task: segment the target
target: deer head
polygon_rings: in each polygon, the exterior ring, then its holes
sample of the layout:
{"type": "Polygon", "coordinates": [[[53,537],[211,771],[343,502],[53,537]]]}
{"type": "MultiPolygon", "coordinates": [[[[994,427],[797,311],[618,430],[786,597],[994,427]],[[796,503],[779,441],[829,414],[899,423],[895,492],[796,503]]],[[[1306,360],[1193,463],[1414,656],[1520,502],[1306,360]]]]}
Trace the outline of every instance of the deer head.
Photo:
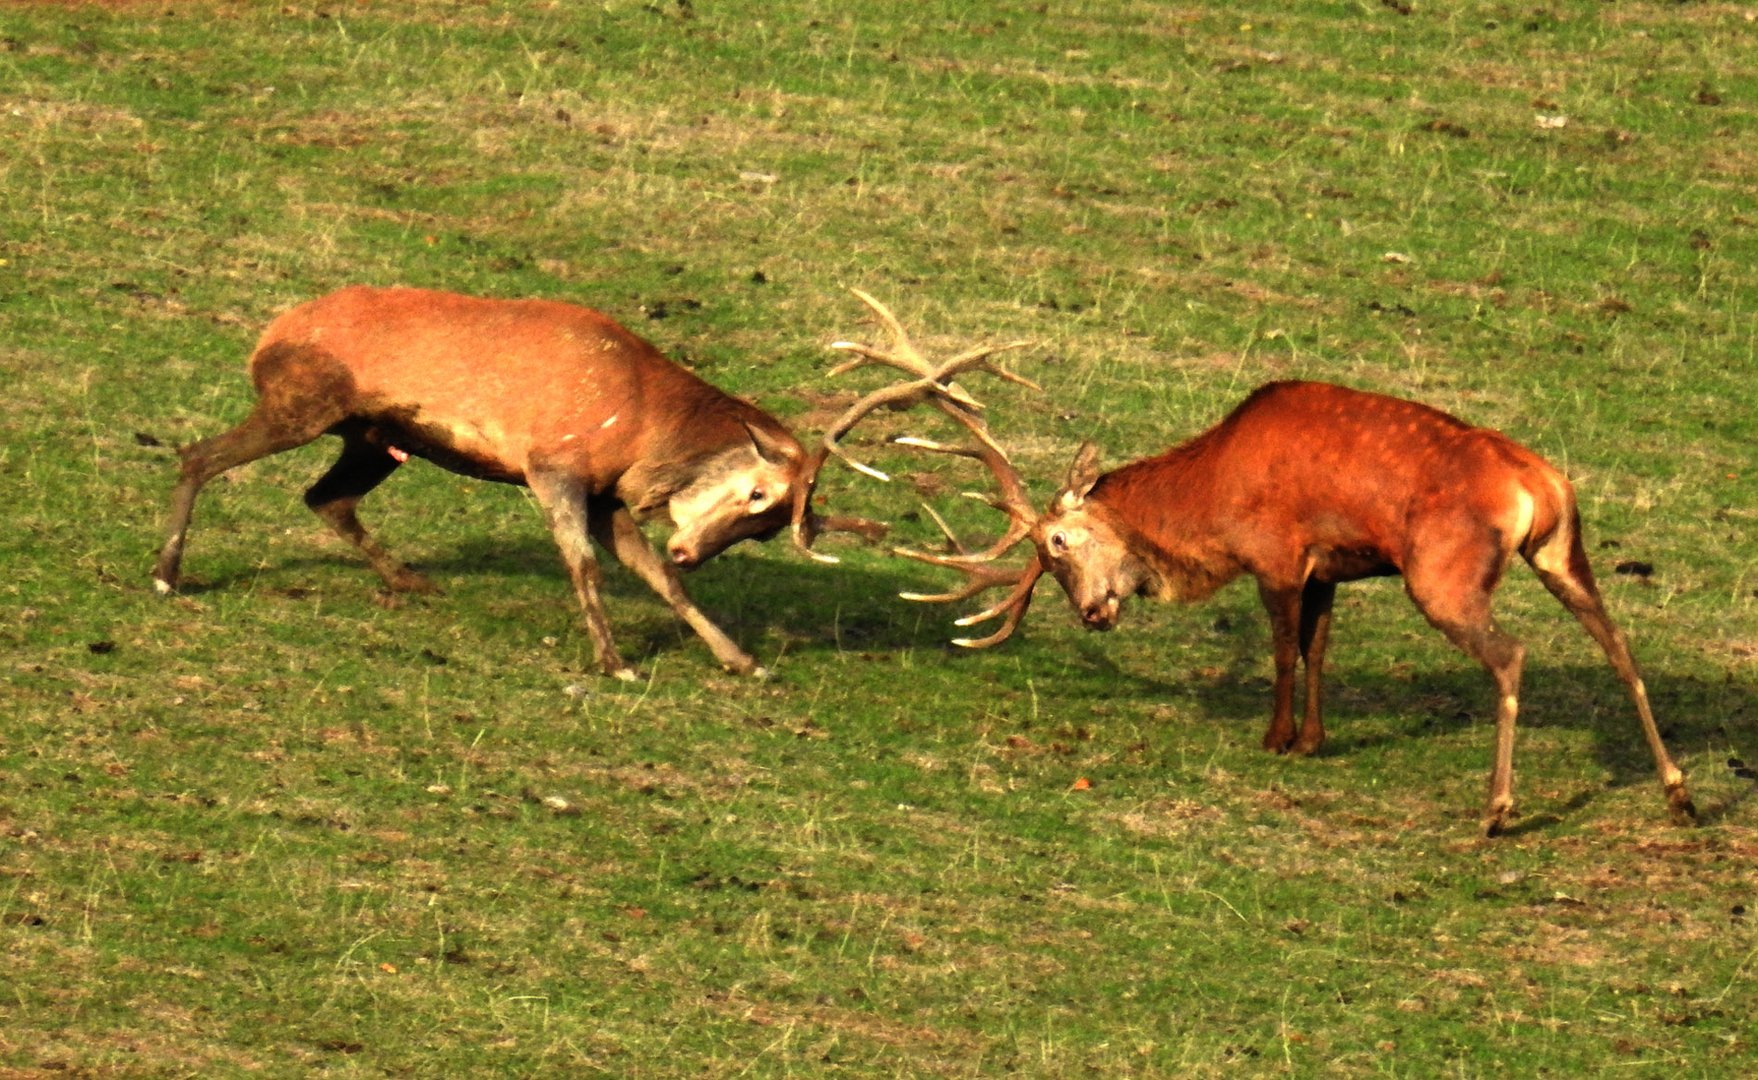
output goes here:
{"type": "Polygon", "coordinates": [[[1161,591],[1159,575],[1140,553],[1143,546],[1132,529],[1104,504],[1087,498],[1100,478],[1098,449],[1090,442],[1082,445],[1070,469],[1064,486],[1031,529],[1040,564],[1057,579],[1086,628],[1104,631],[1116,625],[1123,600],[1135,594],[1156,594],[1161,591]]]}
{"type": "Polygon", "coordinates": [[[807,459],[797,443],[746,422],[750,444],[721,452],[694,474],[687,485],[669,496],[665,508],[676,529],[666,545],[669,559],[680,568],[691,569],[735,543],[748,538],[769,539],[793,520],[797,491],[804,489],[800,476],[807,459]]]}
{"type": "Polygon", "coordinates": [[[1057,580],[1087,628],[1106,631],[1117,623],[1122,602],[1131,595],[1159,590],[1158,576],[1139,554],[1133,531],[1104,506],[1087,498],[1098,478],[1098,450],[1090,444],[1082,445],[1065,484],[1042,515],[1034,511],[1025,497],[1023,483],[1001,453],[901,438],[899,442],[933,451],[973,457],[985,462],[997,480],[1002,493],[996,498],[965,493],[1009,514],[1010,526],[1002,538],[985,550],[971,552],[936,512],[928,511],[955,551],[949,555],[894,548],[894,553],[919,561],[960,571],[967,579],[962,586],[937,594],[905,593],[903,598],[925,602],[959,602],[996,587],[1010,590],[996,605],[956,620],[963,627],[1003,617],[1001,627],[984,638],[956,638],[953,643],[970,648],[986,648],[1009,638],[1024,616],[1039,578],[1047,572],[1057,580]],[[993,565],[1028,539],[1032,543],[1032,558],[1015,569],[1002,569],[993,565]]]}
{"type": "MultiPolygon", "coordinates": [[[[896,438],[897,443],[932,452],[972,458],[986,467],[998,484],[995,496],[964,493],[1008,515],[1009,525],[1001,537],[983,550],[971,551],[931,507],[926,510],[948,540],[949,553],[932,553],[896,547],[893,553],[921,562],[956,570],[966,577],[963,584],[942,593],[903,593],[904,599],[936,603],[957,603],[992,589],[1008,589],[1000,602],[955,621],[961,627],[1001,618],[1001,626],[984,638],[954,638],[955,645],[982,649],[1002,642],[1014,632],[1028,610],[1037,582],[1046,571],[1059,582],[1082,621],[1089,629],[1108,630],[1117,622],[1123,601],[1134,594],[1162,592],[1160,576],[1141,554],[1135,532],[1104,505],[1088,498],[1100,478],[1098,449],[1089,442],[1079,449],[1064,485],[1041,515],[1032,507],[1024,482],[988,429],[974,401],[948,401],[935,403],[974,437],[974,444],[963,447],[915,437],[896,438]],[[995,565],[1029,539],[1033,556],[1013,569],[995,565]]],[[[1003,378],[1038,389],[1034,384],[1010,372],[984,367],[1003,378]]]]}

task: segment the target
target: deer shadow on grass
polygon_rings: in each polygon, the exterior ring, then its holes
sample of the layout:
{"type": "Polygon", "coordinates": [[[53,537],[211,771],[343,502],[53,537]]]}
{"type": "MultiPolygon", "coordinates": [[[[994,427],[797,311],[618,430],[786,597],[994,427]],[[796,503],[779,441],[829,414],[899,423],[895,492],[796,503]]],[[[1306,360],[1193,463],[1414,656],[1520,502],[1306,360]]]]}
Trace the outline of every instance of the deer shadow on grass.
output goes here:
{"type": "MultiPolygon", "coordinates": [[[[848,560],[831,566],[796,553],[783,534],[762,545],[737,544],[683,577],[686,591],[707,616],[748,650],[774,652],[779,638],[791,654],[844,649],[882,651],[936,645],[943,640],[919,621],[895,593],[913,584],[904,572],[880,572],[848,560]]],[[[399,594],[399,603],[467,622],[460,608],[477,599],[514,593],[534,606],[531,619],[547,633],[584,635],[579,605],[553,539],[539,527],[516,538],[471,536],[410,559],[411,568],[433,580],[439,591],[431,594],[399,594]]],[[[315,593],[366,598],[388,595],[378,577],[358,555],[341,547],[315,546],[308,552],[275,559],[266,566],[229,566],[213,574],[187,574],[178,591],[194,597],[249,587],[296,600],[315,593]]],[[[599,552],[606,609],[620,648],[630,659],[645,660],[671,652],[701,647],[698,639],[643,582],[608,553],[599,552]]],[[[838,554],[855,549],[853,542],[819,544],[820,552],[838,554]]],[[[393,542],[393,552],[409,547],[393,542]]]]}
{"type": "MultiPolygon", "coordinates": [[[[1494,745],[1495,687],[1488,673],[1468,658],[1426,649],[1411,662],[1396,659],[1397,672],[1384,670],[1384,659],[1356,661],[1334,642],[1324,672],[1327,739],[1319,757],[1348,757],[1391,744],[1474,730],[1480,733],[1486,775],[1494,745]],[[1350,723],[1356,717],[1392,718],[1366,730],[1350,723]]],[[[1737,782],[1731,787],[1715,776],[1716,797],[1697,799],[1699,822],[1707,825],[1723,819],[1758,792],[1758,688],[1733,681],[1668,671],[1662,657],[1648,656],[1642,673],[1664,742],[1687,769],[1708,779],[1712,770],[1730,770],[1737,782]]],[[[1199,678],[1182,659],[1178,633],[1201,633],[1201,622],[1159,629],[1169,663],[1157,670],[1115,658],[1106,643],[1089,635],[1075,646],[1080,660],[1110,699],[1186,703],[1204,721],[1236,726],[1254,743],[1270,720],[1273,669],[1266,626],[1239,631],[1223,669],[1199,678]]],[[[1522,681],[1518,731],[1526,733],[1552,728],[1590,731],[1595,759],[1610,775],[1612,787],[1654,785],[1657,805],[1662,796],[1634,706],[1608,662],[1545,663],[1540,647],[1531,650],[1522,681]]],[[[1522,817],[1506,831],[1511,835],[1543,829],[1562,820],[1555,811],[1522,817]]],[[[1592,793],[1581,793],[1557,809],[1570,813],[1592,801],[1592,793]]],[[[1517,743],[1515,761],[1517,776],[1523,748],[1517,743]]]]}
{"type": "MultiPolygon", "coordinates": [[[[1398,678],[1358,668],[1331,677],[1330,737],[1324,752],[1347,756],[1397,742],[1467,732],[1480,747],[1486,772],[1494,747],[1495,688],[1488,675],[1474,663],[1462,659],[1422,665],[1398,678]],[[1350,714],[1391,718],[1392,724],[1377,723],[1370,731],[1351,730],[1350,714]]],[[[1541,751],[1526,747],[1532,734],[1543,730],[1584,731],[1590,736],[1592,756],[1615,788],[1652,789],[1656,813],[1664,807],[1660,784],[1632,701],[1608,664],[1587,662],[1546,663],[1528,660],[1522,683],[1515,755],[1516,778],[1524,755],[1541,751]]],[[[1711,773],[1758,760],[1758,689],[1722,680],[1668,671],[1661,663],[1649,663],[1644,680],[1662,739],[1672,754],[1699,782],[1694,788],[1700,824],[1719,822],[1755,792],[1748,782],[1726,796],[1720,776],[1711,781],[1711,773]]],[[[1523,816],[1506,830],[1509,835],[1542,830],[1593,800],[1592,792],[1582,792],[1549,812],[1523,816]]]]}
{"type": "MultiPolygon", "coordinates": [[[[1076,629],[1063,605],[1045,596],[1018,641],[1001,646],[999,656],[1028,649],[1027,666],[1063,683],[1063,700],[1094,700],[1141,708],[1170,701],[1192,706],[1201,721],[1237,727],[1243,739],[1254,743],[1269,720],[1272,670],[1267,623],[1245,602],[1183,613],[1105,636],[1076,629]],[[1200,676],[1191,670],[1188,642],[1227,624],[1224,664],[1200,676]],[[1133,656],[1118,660],[1116,641],[1135,637],[1133,656]],[[1060,617],[1068,629],[1045,628],[1060,617]]],[[[800,659],[837,651],[948,650],[951,610],[923,619],[924,609],[896,598],[897,591],[921,585],[907,570],[878,570],[849,561],[827,566],[797,555],[782,536],[758,549],[749,543],[735,546],[684,578],[692,598],[739,643],[767,662],[781,649],[800,659]]],[[[1320,756],[1353,756],[1380,746],[1481,728],[1486,772],[1493,743],[1494,686],[1487,673],[1465,657],[1423,648],[1421,657],[1385,671],[1384,648],[1375,659],[1354,659],[1373,631],[1363,629],[1332,645],[1325,672],[1327,739],[1320,756]],[[1365,730],[1350,723],[1356,715],[1394,718],[1365,730]]],[[[1591,727],[1596,757],[1618,787],[1656,783],[1633,706],[1607,663],[1548,664],[1534,647],[1522,683],[1521,731],[1591,727]]],[[[536,529],[516,538],[467,537],[414,563],[441,586],[440,594],[410,599],[437,615],[476,596],[502,594],[517,581],[521,597],[553,596],[535,620],[548,633],[583,635],[577,602],[551,537],[536,529]]],[[[1668,747],[1697,767],[1726,768],[1719,757],[1758,767],[1758,688],[1669,672],[1662,657],[1639,656],[1656,716],[1668,747]]],[[[604,558],[607,611],[624,654],[638,662],[701,650],[694,636],[646,586],[608,556],[604,558]]],[[[363,598],[381,590],[374,573],[350,551],[320,549],[271,564],[186,580],[185,591],[197,595],[253,584],[270,592],[298,596],[333,588],[311,585],[311,571],[353,571],[332,580],[356,583],[363,598]]],[[[1758,789],[1751,786],[1715,803],[1698,800],[1705,824],[1724,817],[1758,789]]],[[[1509,832],[1543,829],[1558,820],[1554,812],[1524,817],[1509,832]]],[[[1582,793],[1560,809],[1573,812],[1592,798],[1582,793]]]]}

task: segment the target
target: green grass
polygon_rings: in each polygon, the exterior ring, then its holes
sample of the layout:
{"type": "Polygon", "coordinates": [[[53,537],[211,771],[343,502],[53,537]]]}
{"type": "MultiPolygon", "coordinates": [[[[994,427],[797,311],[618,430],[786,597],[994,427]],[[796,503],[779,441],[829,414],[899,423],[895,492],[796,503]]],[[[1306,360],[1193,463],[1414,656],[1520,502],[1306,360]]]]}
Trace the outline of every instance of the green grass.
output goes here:
{"type": "MultiPolygon", "coordinates": [[[[0,503],[0,956],[0,1075],[167,1075],[1744,1075],[1758,1000],[1753,782],[1739,763],[1758,763],[1758,425],[1749,409],[1758,356],[1758,25],[1732,4],[1280,4],[642,4],[7,4],[0,11],[0,503]],[[244,467],[203,493],[186,563],[191,588],[167,602],[147,587],[179,444],[227,427],[249,408],[242,358],[274,312],[351,281],[568,298],[600,308],[809,433],[830,394],[827,341],[871,332],[847,286],[875,292],[932,348],[1028,336],[1040,345],[1017,362],[1048,394],[983,386],[999,432],[1044,497],[1087,437],[1116,464],[1198,431],[1262,380],[1300,375],[1419,397],[1532,444],[1576,479],[1594,558],[1706,820],[1673,828],[1621,690],[1588,640],[1523,572],[1500,595],[1503,622],[1529,644],[1513,836],[1485,842],[1475,827],[1491,748],[1489,680],[1424,624],[1390,581],[1343,589],[1332,654],[1332,743],[1313,761],[1274,760],[1255,748],[1268,712],[1268,630],[1248,583],[1197,609],[1133,606],[1116,634],[1084,635],[1049,589],[1017,639],[980,655],[949,650],[951,612],[895,600],[931,572],[845,543],[841,567],[811,565],[780,545],[734,549],[692,577],[691,590],[777,677],[734,681],[638,582],[612,573],[610,617],[648,680],[628,688],[596,677],[554,549],[525,493],[411,467],[367,502],[368,522],[446,592],[392,603],[298,500],[331,451],[318,446],[244,467]]],[[[929,542],[909,482],[882,488],[843,470],[825,478],[831,502],[929,542]]],[[[859,433],[859,451],[907,476],[936,468],[876,442],[929,421],[906,415],[859,433]]]]}

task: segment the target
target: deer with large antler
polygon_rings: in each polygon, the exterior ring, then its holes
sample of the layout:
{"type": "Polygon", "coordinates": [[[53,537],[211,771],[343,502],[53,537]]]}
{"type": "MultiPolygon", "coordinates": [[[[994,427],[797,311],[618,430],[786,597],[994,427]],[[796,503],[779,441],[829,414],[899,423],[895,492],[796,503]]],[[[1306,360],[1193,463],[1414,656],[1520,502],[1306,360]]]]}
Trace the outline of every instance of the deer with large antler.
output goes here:
{"type": "MultiPolygon", "coordinates": [[[[1629,692],[1675,818],[1695,816],[1684,775],[1667,754],[1628,644],[1606,613],[1584,550],[1573,488],[1559,471],[1501,433],[1473,426],[1420,403],[1314,382],[1279,382],[1260,387],[1212,429],[1176,447],[1101,475],[1096,448],[1083,445],[1062,488],[1042,515],[1033,509],[1019,475],[974,408],[940,407],[976,439],[972,447],[905,437],[898,443],[977,459],[995,476],[1000,494],[985,500],[1009,515],[1006,534],[983,551],[969,552],[935,514],[955,552],[940,554],[898,549],[903,556],[963,572],[967,582],[947,593],[904,594],[907,599],[956,603],[998,586],[1011,590],[999,604],[957,621],[961,627],[1000,618],[1000,628],[984,638],[954,640],[973,649],[998,644],[1020,624],[1043,572],[1055,576],[1088,629],[1109,630],[1129,596],[1198,602],[1241,574],[1253,576],[1271,620],[1275,667],[1273,712],[1262,744],[1270,751],[1309,755],[1322,745],[1321,679],[1335,590],[1340,582],[1401,573],[1408,594],[1431,624],[1488,670],[1498,689],[1495,754],[1483,827],[1492,836],[1503,830],[1512,812],[1512,752],[1525,647],[1494,624],[1490,600],[1511,558],[1518,553],[1599,645],[1629,692]],[[995,562],[1028,537],[1037,551],[1017,570],[998,569],[995,562]],[[1296,661],[1305,665],[1303,720],[1294,724],[1296,661]]],[[[895,320],[887,320],[901,352],[913,352],[895,320]]]]}
{"type": "Polygon", "coordinates": [[[635,677],[617,650],[603,604],[594,540],[638,575],[700,636],[723,667],[740,674],[763,674],[763,668],[692,603],[679,575],[745,538],[766,539],[791,525],[798,547],[819,560],[837,561],[810,550],[818,532],[836,529],[881,536],[884,526],[858,519],[819,516],[811,504],[818,471],[846,427],[832,431],[811,454],[773,417],[705,382],[608,317],[591,309],[553,301],[484,299],[423,290],[349,287],[292,309],[268,325],[249,361],[258,397],[251,414],[235,428],[183,448],[167,538],[153,573],[159,592],[174,592],[195,498],[205,483],[231,468],[335,434],[343,441],[339,459],[304,495],[308,507],[363,555],[392,591],[431,591],[432,582],[393,557],[360,525],[357,504],[413,455],[465,476],[528,486],[545,513],[581,605],[598,666],[608,675],[635,677]],[[648,544],[637,522],[665,518],[675,526],[662,560],[648,544]]]}

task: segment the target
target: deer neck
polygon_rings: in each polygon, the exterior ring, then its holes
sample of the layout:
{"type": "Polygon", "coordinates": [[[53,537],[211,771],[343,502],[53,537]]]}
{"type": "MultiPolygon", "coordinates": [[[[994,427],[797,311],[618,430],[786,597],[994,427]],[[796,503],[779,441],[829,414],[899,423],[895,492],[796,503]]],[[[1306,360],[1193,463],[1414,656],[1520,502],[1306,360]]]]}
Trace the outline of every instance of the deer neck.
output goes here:
{"type": "Polygon", "coordinates": [[[1133,554],[1151,573],[1142,593],[1164,601],[1201,602],[1245,570],[1226,546],[1211,470],[1205,469],[1200,449],[1187,444],[1160,456],[1132,463],[1102,477],[1088,498],[1106,508],[1133,554]]]}

